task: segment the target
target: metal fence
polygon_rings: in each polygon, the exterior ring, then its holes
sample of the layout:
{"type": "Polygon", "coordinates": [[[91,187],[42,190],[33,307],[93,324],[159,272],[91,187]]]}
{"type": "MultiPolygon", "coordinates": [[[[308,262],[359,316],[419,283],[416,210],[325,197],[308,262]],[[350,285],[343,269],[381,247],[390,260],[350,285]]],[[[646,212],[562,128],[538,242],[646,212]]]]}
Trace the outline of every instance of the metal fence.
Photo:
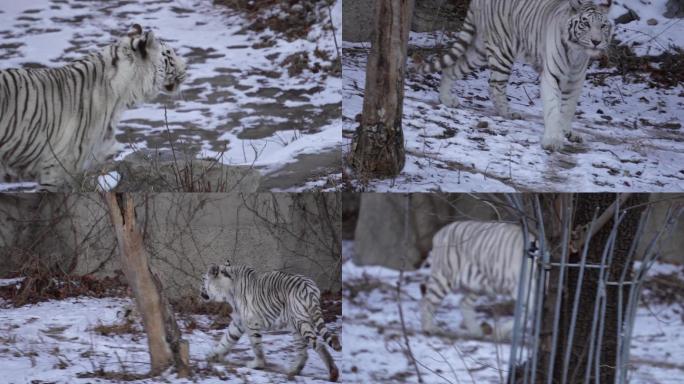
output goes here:
{"type": "MultiPolygon", "coordinates": [[[[613,219],[608,240],[603,247],[600,262],[588,262],[589,244],[597,229],[606,218],[595,213],[591,222],[579,237],[571,229],[570,214],[562,215],[561,250],[552,257],[548,244],[539,196],[534,195],[532,205],[532,214],[521,218],[526,244],[531,244],[528,240],[533,233],[539,241],[540,252],[528,253],[529,257],[523,257],[515,310],[514,328],[510,353],[508,384],[548,383],[570,383],[569,374],[570,367],[572,347],[576,332],[581,290],[588,270],[598,270],[598,281],[593,308],[582,308],[593,311],[590,336],[587,341],[588,347],[585,369],[572,382],[599,383],[604,337],[606,330],[607,287],[614,286],[617,290],[617,350],[615,358],[615,383],[627,383],[629,378],[630,344],[639,301],[646,274],[659,257],[658,241],[665,236],[671,236],[676,225],[676,220],[684,211],[682,207],[668,209],[666,223],[649,242],[638,263],[633,263],[637,248],[644,240],[644,228],[651,213],[650,205],[646,208],[629,249],[626,261],[617,280],[610,278],[609,269],[614,260],[618,229],[627,212],[622,209],[620,199],[616,199],[609,219],[613,219]],[[547,327],[552,321],[548,360],[539,355],[540,350],[542,323],[547,327]],[[577,279],[575,292],[562,292],[572,269],[577,279]],[[560,282],[555,290],[548,289],[550,273],[554,271],[560,282]],[[569,262],[572,244],[581,246],[573,251],[579,255],[579,262],[569,262]],[[544,310],[543,301],[555,298],[554,311],[544,310]],[[561,311],[562,297],[571,301],[570,310],[561,311]],[[565,325],[566,343],[560,343],[561,319],[565,325]],[[554,379],[554,370],[561,369],[560,382],[554,379]],[[549,373],[543,377],[541,372],[549,373]]],[[[520,212],[530,211],[530,206],[524,204],[522,195],[508,195],[508,202],[520,212]]],[[[560,209],[573,209],[565,206],[560,209]]],[[[547,333],[545,343],[549,341],[547,333]]]]}

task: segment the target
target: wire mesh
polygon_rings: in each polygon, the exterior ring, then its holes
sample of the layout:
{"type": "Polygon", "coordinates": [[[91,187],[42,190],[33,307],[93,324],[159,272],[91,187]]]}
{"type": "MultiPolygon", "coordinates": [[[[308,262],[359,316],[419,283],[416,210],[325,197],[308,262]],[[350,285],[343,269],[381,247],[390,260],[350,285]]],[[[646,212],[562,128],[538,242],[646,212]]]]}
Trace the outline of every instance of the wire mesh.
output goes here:
{"type": "MultiPolygon", "coordinates": [[[[532,200],[532,217],[522,216],[521,221],[526,246],[535,233],[541,252],[534,253],[526,251],[527,257],[523,257],[519,280],[509,362],[508,384],[554,383],[554,370],[561,369],[560,383],[579,382],[600,384],[604,346],[603,342],[606,330],[607,293],[609,287],[617,290],[617,349],[615,359],[615,384],[628,383],[630,345],[641,291],[648,271],[659,258],[658,244],[663,237],[672,235],[678,219],[684,212],[684,208],[671,206],[666,213],[665,223],[648,243],[639,263],[634,263],[639,244],[644,240],[645,225],[652,213],[651,206],[647,207],[640,220],[626,256],[626,260],[617,280],[611,281],[609,270],[615,259],[616,243],[619,237],[619,227],[626,214],[626,210],[622,209],[620,199],[616,199],[610,232],[598,262],[588,262],[589,245],[594,236],[599,214],[598,210],[594,213],[581,248],[578,262],[569,262],[570,251],[569,245],[573,236],[571,228],[572,204],[567,200],[562,204],[561,245],[554,262],[546,240],[545,225],[538,194],[532,200]],[[585,370],[571,380],[569,374],[571,367],[572,348],[578,324],[580,295],[590,269],[599,274],[593,305],[588,308],[592,313],[585,370]],[[543,359],[540,354],[541,332],[544,324],[552,324],[548,359],[543,359]],[[576,271],[576,291],[564,292],[571,269],[576,271]],[[543,301],[556,297],[550,319],[544,311],[543,301]],[[551,292],[547,285],[552,270],[558,278],[557,289],[551,292]],[[572,301],[571,310],[561,310],[562,297],[572,301]],[[560,341],[561,323],[565,324],[566,340],[562,346],[560,341]],[[540,377],[542,371],[548,372],[544,377],[540,377]],[[548,366],[540,366],[544,361],[548,366]]],[[[508,195],[508,202],[519,212],[526,212],[522,195],[508,195]]]]}

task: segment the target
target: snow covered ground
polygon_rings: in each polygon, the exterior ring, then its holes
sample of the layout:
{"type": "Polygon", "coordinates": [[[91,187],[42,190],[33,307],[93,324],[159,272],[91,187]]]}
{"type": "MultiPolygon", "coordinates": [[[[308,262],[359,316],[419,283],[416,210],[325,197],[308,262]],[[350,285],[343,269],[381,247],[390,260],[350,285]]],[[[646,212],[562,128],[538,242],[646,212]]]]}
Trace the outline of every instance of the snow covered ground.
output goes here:
{"type": "MultiPolygon", "coordinates": [[[[555,191],[571,189],[576,192],[605,191],[680,191],[684,189],[684,86],[680,84],[672,88],[654,88],[643,82],[635,82],[630,75],[626,81],[611,68],[600,68],[593,63],[583,90],[573,128],[584,137],[584,144],[566,143],[565,149],[558,153],[549,153],[540,147],[543,125],[538,76],[530,66],[517,63],[508,90],[511,107],[522,113],[523,120],[511,121],[495,116],[488,92],[488,69],[457,82],[454,91],[461,102],[459,108],[447,108],[438,102],[439,75],[409,75],[405,88],[403,127],[407,156],[404,171],[395,180],[372,180],[366,184],[354,183],[353,188],[371,191],[407,192],[412,191],[486,192],[497,191],[555,191]]],[[[656,55],[675,47],[684,48],[684,20],[663,18],[666,0],[626,0],[613,7],[612,18],[624,14],[626,5],[641,16],[640,20],[616,27],[616,38],[640,55],[656,55]],[[658,23],[654,26],[648,23],[652,19],[658,23]]],[[[355,117],[362,111],[368,44],[343,42],[343,129],[347,151],[357,124],[355,117]]],[[[408,49],[429,48],[449,43],[449,39],[441,33],[411,33],[408,49]]]]}
{"type": "MultiPolygon", "coordinates": [[[[64,384],[101,382],[118,382],[122,380],[108,380],[98,371],[134,374],[149,371],[149,356],[147,352],[147,340],[140,324],[136,323],[133,333],[111,334],[106,335],[97,331],[95,327],[122,324],[121,320],[117,318],[117,313],[132,303],[129,299],[79,297],[24,306],[19,308],[7,307],[0,301],[0,364],[3,383],[57,383],[64,384]]],[[[283,332],[265,333],[263,337],[268,369],[260,371],[246,368],[245,364],[254,357],[247,337],[243,337],[226,358],[226,363],[218,363],[209,368],[204,357],[220,338],[224,329],[209,329],[214,319],[205,315],[178,315],[183,337],[189,341],[191,364],[199,371],[193,379],[177,379],[174,374],[167,372],[163,376],[134,382],[155,383],[161,382],[170,383],[280,383],[289,382],[285,373],[295,357],[290,335],[283,332]]],[[[296,383],[327,383],[327,370],[317,354],[311,351],[308,362],[301,374],[292,380],[296,383]]],[[[339,367],[342,359],[342,353],[330,350],[339,367]]],[[[328,324],[339,332],[341,317],[336,324],[328,324]]]]}
{"type": "MultiPolygon", "coordinates": [[[[226,164],[255,165],[272,187],[279,189],[308,189],[325,183],[320,180],[340,179],[341,133],[341,79],[338,71],[332,70],[339,55],[335,38],[341,42],[341,0],[328,7],[325,2],[317,2],[317,22],[300,38],[289,39],[267,28],[259,33],[250,28],[252,20],[226,7],[199,0],[111,1],[5,0],[0,2],[0,69],[33,66],[59,66],[110,43],[127,32],[134,22],[151,29],[189,63],[188,78],[182,89],[182,94],[176,97],[163,96],[124,113],[117,136],[120,146],[118,160],[138,150],[170,150],[169,141],[173,139],[175,150],[200,158],[218,158],[226,164]],[[170,137],[164,126],[164,106],[168,109],[170,137]]],[[[31,183],[0,186],[3,190],[31,188],[31,183]]],[[[265,13],[282,13],[278,5],[265,13]]]]}
{"type": "MultiPolygon", "coordinates": [[[[396,289],[399,273],[382,267],[358,267],[348,260],[343,266],[344,361],[342,374],[347,382],[370,383],[417,382],[414,371],[406,356],[399,318],[396,296],[396,289]]],[[[420,363],[424,383],[457,383],[461,382],[500,383],[507,375],[507,364],[510,347],[506,344],[442,337],[429,337],[421,334],[420,327],[419,300],[421,296],[419,285],[427,278],[429,271],[425,269],[415,272],[405,273],[402,285],[402,308],[413,354],[420,363]]],[[[676,304],[671,306],[659,305],[641,306],[638,311],[631,350],[631,383],[648,384],[669,384],[680,383],[684,370],[681,357],[684,353],[684,315],[682,306],[676,304]]],[[[445,299],[436,317],[437,324],[450,333],[455,333],[461,321],[458,305],[461,295],[452,293],[445,299]]],[[[649,274],[677,272],[684,281],[684,267],[658,263],[649,274]]],[[[344,260],[352,256],[353,242],[347,241],[343,246],[344,260]]]]}

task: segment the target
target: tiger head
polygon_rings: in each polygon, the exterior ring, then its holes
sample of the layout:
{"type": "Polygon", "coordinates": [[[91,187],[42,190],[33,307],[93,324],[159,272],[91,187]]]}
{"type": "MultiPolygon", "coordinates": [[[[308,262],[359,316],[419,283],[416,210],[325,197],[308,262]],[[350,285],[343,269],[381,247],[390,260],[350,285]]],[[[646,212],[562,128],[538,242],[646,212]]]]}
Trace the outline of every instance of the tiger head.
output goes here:
{"type": "Polygon", "coordinates": [[[570,44],[583,50],[588,55],[593,58],[600,57],[609,46],[614,26],[608,15],[613,0],[569,0],[570,6],[572,11],[568,24],[568,35],[570,44]],[[598,4],[594,1],[602,1],[598,4]]]}
{"type": "Polygon", "coordinates": [[[252,272],[252,269],[244,266],[232,266],[229,261],[220,266],[211,263],[209,268],[203,277],[203,283],[200,294],[201,298],[208,301],[219,301],[230,302],[234,294],[237,285],[243,276],[252,272]]]}
{"type": "Polygon", "coordinates": [[[164,63],[165,73],[163,86],[164,90],[170,93],[178,92],[180,84],[184,82],[186,78],[186,64],[184,60],[178,56],[172,48],[168,47],[165,43],[161,42],[162,51],[162,55],[164,63]]]}
{"type": "Polygon", "coordinates": [[[161,92],[176,92],[186,77],[186,63],[165,43],[159,40],[152,31],[143,32],[142,27],[138,24],[134,24],[126,36],[113,45],[110,54],[114,77],[112,81],[115,87],[131,89],[134,99],[151,99],[161,92]]]}

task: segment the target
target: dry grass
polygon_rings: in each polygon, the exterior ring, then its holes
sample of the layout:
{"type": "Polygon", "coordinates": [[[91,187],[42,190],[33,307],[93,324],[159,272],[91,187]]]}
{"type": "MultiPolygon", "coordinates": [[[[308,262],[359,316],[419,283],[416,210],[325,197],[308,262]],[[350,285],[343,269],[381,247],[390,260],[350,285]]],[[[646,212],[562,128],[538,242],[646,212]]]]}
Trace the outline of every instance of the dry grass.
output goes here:
{"type": "MultiPolygon", "coordinates": [[[[283,2],[280,0],[214,0],[214,5],[224,6],[242,13],[251,21],[249,29],[257,32],[261,32],[269,29],[278,33],[289,41],[303,38],[307,36],[311,28],[319,19],[319,15],[315,14],[319,8],[318,4],[322,1],[302,0],[287,0],[287,6],[281,8],[282,12],[278,14],[269,11],[277,7],[283,2]]],[[[328,5],[332,4],[333,0],[322,0],[328,5]]]]}
{"type": "Polygon", "coordinates": [[[109,325],[99,324],[91,329],[98,334],[105,336],[119,335],[130,334],[140,334],[142,331],[137,327],[133,321],[125,321],[109,325]]]}
{"type": "Polygon", "coordinates": [[[122,297],[126,294],[125,287],[118,277],[107,277],[99,279],[89,275],[79,276],[50,273],[45,271],[30,274],[23,280],[17,284],[0,287],[0,297],[16,307],[51,300],[60,300],[71,297],[85,296],[96,297],[122,297]]]}
{"type": "Polygon", "coordinates": [[[684,50],[677,48],[673,50],[662,54],[658,56],[636,56],[630,47],[619,45],[620,41],[613,41],[607,53],[599,62],[600,68],[615,69],[615,73],[621,76],[627,81],[645,81],[653,87],[674,87],[684,82],[684,50]]]}

